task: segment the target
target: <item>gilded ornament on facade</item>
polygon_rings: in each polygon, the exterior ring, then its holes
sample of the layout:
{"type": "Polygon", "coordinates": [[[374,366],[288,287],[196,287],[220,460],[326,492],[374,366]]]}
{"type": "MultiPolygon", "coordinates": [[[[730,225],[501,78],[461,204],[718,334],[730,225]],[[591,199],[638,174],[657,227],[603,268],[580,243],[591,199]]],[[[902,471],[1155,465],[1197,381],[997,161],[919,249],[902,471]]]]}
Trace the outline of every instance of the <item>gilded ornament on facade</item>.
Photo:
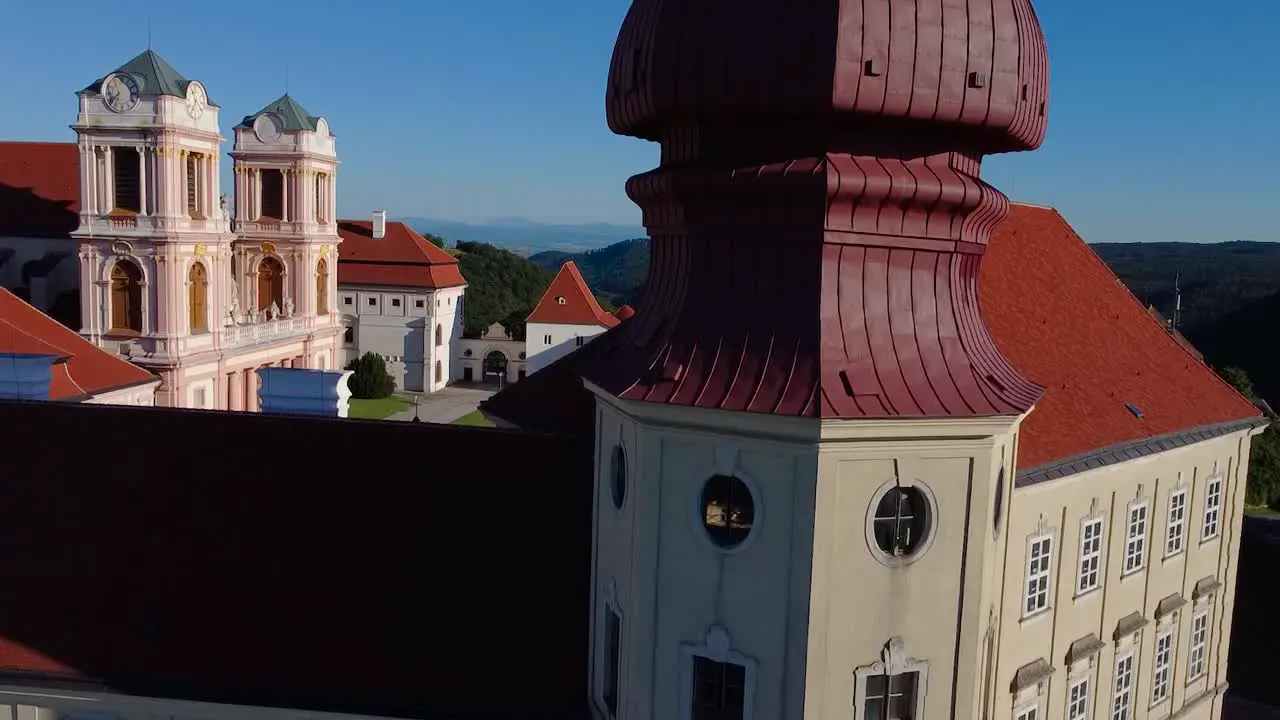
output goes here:
{"type": "Polygon", "coordinates": [[[202,257],[206,255],[207,249],[206,244],[201,243],[194,246],[194,255],[197,257],[202,257]]]}
{"type": "Polygon", "coordinates": [[[260,244],[260,248],[261,252],[266,253],[276,253],[277,251],[276,245],[273,242],[265,241],[260,244]]]}
{"type": "Polygon", "coordinates": [[[323,257],[328,255],[330,251],[330,246],[327,244],[323,244],[320,249],[320,255],[323,257]]]}

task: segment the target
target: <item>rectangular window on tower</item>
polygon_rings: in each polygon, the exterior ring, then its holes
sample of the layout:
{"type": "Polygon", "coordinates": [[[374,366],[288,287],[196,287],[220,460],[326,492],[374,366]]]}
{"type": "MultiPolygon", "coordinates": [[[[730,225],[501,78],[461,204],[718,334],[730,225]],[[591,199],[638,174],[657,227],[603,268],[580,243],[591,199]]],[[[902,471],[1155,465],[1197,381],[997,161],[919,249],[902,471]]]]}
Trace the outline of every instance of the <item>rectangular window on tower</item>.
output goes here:
{"type": "Polygon", "coordinates": [[[743,720],[745,710],[746,668],[741,664],[715,661],[705,657],[694,655],[691,720],[743,720]]]}
{"type": "Polygon", "coordinates": [[[604,661],[601,694],[601,698],[611,717],[617,715],[618,701],[621,645],[621,620],[618,614],[612,607],[608,607],[605,614],[604,661]]]}
{"type": "Polygon", "coordinates": [[[326,180],[325,174],[318,174],[314,176],[315,190],[315,207],[316,209],[315,218],[318,223],[324,224],[324,212],[322,187],[326,180]]]}
{"type": "Polygon", "coordinates": [[[136,214],[141,211],[141,196],[140,155],[137,149],[130,147],[111,147],[111,159],[114,203],[113,212],[136,214]]]}
{"type": "Polygon", "coordinates": [[[197,157],[193,154],[187,154],[185,166],[186,194],[186,198],[188,214],[193,218],[201,217],[198,204],[197,181],[197,157]]]}
{"type": "Polygon", "coordinates": [[[265,169],[260,172],[261,192],[261,205],[260,218],[267,220],[284,220],[284,175],[279,169],[265,169]]]}

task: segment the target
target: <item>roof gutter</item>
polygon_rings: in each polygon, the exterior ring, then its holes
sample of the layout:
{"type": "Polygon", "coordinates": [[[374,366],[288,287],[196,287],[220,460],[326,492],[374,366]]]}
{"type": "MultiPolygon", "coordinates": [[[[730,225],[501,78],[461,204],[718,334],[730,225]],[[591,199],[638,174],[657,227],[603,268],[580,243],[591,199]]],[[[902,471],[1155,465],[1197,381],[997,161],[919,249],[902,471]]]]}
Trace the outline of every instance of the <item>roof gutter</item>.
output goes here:
{"type": "Polygon", "coordinates": [[[1015,487],[1024,487],[1149,456],[1166,451],[1244,431],[1250,436],[1261,434],[1271,422],[1263,417],[1255,416],[1248,418],[1209,425],[1182,431],[1132,440],[1069,458],[1018,471],[1015,477],[1015,487]]]}

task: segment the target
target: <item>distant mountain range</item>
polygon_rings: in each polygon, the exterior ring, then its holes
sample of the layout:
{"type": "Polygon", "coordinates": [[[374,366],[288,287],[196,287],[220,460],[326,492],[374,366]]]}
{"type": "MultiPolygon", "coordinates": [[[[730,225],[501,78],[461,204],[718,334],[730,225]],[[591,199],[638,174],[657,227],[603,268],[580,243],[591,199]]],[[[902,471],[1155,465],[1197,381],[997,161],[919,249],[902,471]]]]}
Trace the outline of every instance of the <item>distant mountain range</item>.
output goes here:
{"type": "Polygon", "coordinates": [[[419,217],[400,217],[395,219],[421,232],[428,232],[443,238],[452,245],[458,241],[489,243],[525,256],[548,250],[556,250],[573,253],[602,248],[624,240],[647,236],[644,227],[601,223],[570,225],[538,223],[520,218],[503,218],[484,223],[467,223],[419,217]]]}

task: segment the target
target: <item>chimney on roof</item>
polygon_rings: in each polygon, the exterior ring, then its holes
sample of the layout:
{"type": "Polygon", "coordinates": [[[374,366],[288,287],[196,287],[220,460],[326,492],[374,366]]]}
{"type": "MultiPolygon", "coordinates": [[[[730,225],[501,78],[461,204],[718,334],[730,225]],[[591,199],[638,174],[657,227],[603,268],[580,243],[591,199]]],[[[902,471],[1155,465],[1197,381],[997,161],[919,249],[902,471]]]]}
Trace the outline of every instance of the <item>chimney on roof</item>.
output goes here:
{"type": "Polygon", "coordinates": [[[50,396],[50,388],[52,377],[52,367],[64,359],[54,355],[17,353],[0,353],[0,399],[19,400],[48,400],[50,396]]]}
{"type": "Polygon", "coordinates": [[[260,369],[256,372],[261,380],[259,395],[261,413],[268,414],[305,415],[346,418],[351,394],[347,384],[352,371],[330,371],[311,369],[270,367],[260,369]]]}
{"type": "Polygon", "coordinates": [[[375,239],[382,239],[385,237],[386,223],[386,210],[376,210],[373,212],[372,229],[372,237],[375,239]]]}

